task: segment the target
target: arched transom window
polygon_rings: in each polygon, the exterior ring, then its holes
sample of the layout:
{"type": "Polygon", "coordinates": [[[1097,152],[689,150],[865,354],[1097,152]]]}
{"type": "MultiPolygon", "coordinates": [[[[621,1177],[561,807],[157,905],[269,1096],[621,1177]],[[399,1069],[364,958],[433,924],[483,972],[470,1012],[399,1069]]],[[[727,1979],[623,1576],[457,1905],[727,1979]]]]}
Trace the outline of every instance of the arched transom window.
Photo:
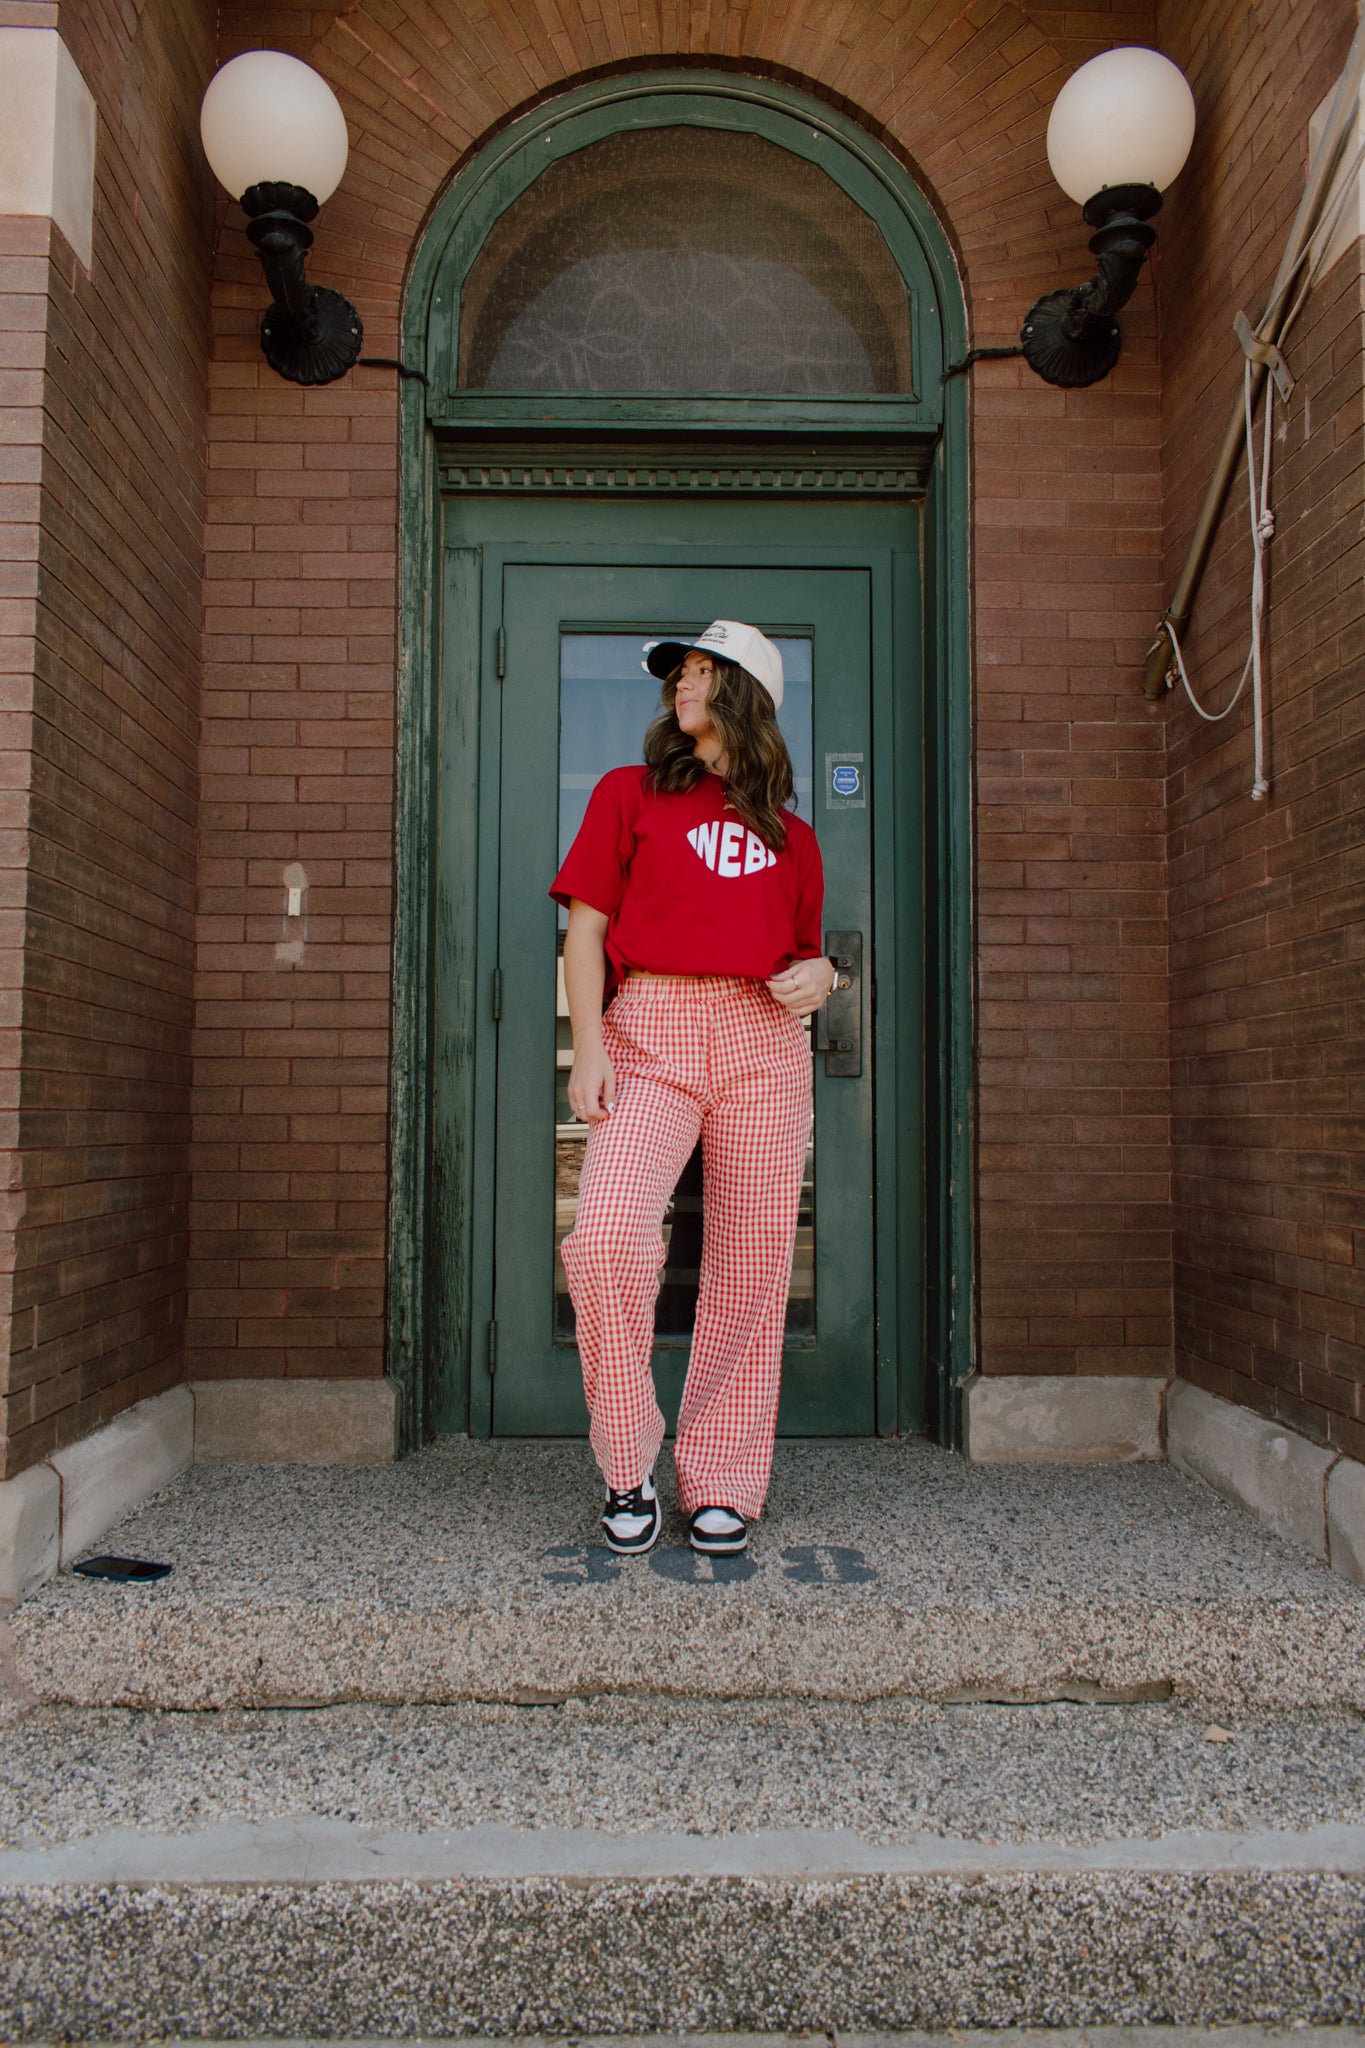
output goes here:
{"type": "Polygon", "coordinates": [[[461,389],[515,392],[643,392],[854,395],[911,391],[909,304],[905,282],[877,225],[822,168],[756,135],[696,125],[621,131],[553,163],[501,214],[480,250],[462,292],[458,381],[461,389]]]}

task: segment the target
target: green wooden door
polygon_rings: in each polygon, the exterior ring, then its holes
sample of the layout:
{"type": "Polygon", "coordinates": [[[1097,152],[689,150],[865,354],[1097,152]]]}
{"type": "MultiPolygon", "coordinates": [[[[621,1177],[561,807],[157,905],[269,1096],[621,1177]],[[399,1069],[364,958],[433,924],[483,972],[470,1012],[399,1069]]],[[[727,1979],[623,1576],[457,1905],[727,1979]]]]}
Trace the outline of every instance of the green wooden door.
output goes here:
{"type": "MultiPolygon", "coordinates": [[[[490,562],[501,589],[485,591],[485,605],[499,612],[500,779],[496,802],[481,802],[481,871],[497,870],[497,990],[491,1424],[496,1435],[576,1435],[586,1430],[572,1315],[556,1245],[571,1225],[585,1132],[571,1122],[565,1101],[569,1038],[556,957],[562,916],[545,893],[598,774],[638,755],[658,694],[642,663],[645,640],[701,628],[715,615],[754,621],[781,644],[791,681],[783,709],[802,813],[815,824],[826,868],[825,931],[849,933],[853,968],[843,1055],[815,1051],[816,1121],[792,1287],[779,1430],[796,1435],[871,1433],[876,1426],[874,1222],[873,863],[869,777],[872,749],[872,595],[870,571],[851,567],[689,566],[682,549],[634,547],[627,561],[490,562]]],[[[666,1413],[675,1413],[685,1367],[700,1226],[700,1188],[685,1174],[668,1220],[670,1254],[657,1322],[655,1374],[666,1413]]]]}

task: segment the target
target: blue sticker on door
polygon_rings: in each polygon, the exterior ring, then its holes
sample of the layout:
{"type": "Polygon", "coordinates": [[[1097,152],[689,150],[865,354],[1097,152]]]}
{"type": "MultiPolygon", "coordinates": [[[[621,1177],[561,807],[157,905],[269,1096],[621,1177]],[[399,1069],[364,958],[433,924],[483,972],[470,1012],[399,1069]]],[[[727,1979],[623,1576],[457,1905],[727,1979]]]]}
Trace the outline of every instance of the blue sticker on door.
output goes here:
{"type": "Polygon", "coordinates": [[[826,753],[825,806],[827,810],[866,809],[866,779],[863,753],[859,752],[826,753]]]}

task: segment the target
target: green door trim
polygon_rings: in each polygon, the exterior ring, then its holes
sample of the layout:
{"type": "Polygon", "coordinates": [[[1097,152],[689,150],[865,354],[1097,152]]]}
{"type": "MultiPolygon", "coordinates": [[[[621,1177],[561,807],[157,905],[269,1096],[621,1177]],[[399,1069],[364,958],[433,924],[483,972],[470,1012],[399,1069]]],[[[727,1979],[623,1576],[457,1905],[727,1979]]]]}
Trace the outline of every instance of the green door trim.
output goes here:
{"type": "MultiPolygon", "coordinates": [[[[430,1434],[434,1346],[453,1344],[472,1368],[472,1331],[433,1324],[428,1246],[438,1231],[447,1256],[468,1267],[479,1225],[473,1186],[437,1184],[432,1161],[432,1083],[437,1060],[476,1113],[474,1047],[481,991],[471,950],[478,876],[470,869],[467,925],[455,905],[444,940],[469,999],[435,1039],[435,836],[463,829],[458,816],[436,817],[441,750],[477,741],[466,721],[491,626],[453,646],[442,633],[441,451],[452,438],[522,435],[550,461],[565,436],[665,435],[714,459],[731,441],[771,443],[775,462],[797,442],[800,463],[850,442],[879,448],[888,467],[911,452],[925,481],[926,798],[933,811],[924,894],[938,1012],[923,1226],[914,1190],[891,1221],[901,1258],[926,1258],[928,1380],[938,1399],[928,1425],[944,1444],[960,1440],[960,1388],[975,1364],[974,1083],[967,380],[941,380],[941,366],[966,350],[966,314],[951,246],[935,214],[901,166],[849,118],[793,88],[763,79],[688,70],[603,79],[558,96],[503,130],[453,178],[415,251],[405,300],[403,357],[417,375],[404,380],[402,407],[389,1268],[388,1369],[399,1391],[401,1443],[410,1450],[430,1434]],[[551,160],[625,127],[682,123],[753,131],[821,165],[877,223],[903,271],[912,300],[915,393],[908,399],[768,400],[606,394],[582,398],[457,393],[453,385],[459,286],[493,221],[551,160]]],[[[549,492],[577,488],[571,450],[536,483],[549,492]]],[[[911,565],[906,561],[896,608],[909,617],[911,565]]],[[[758,472],[725,480],[727,489],[765,488],[758,472]]]]}
{"type": "MultiPolygon", "coordinates": [[[[913,393],[892,398],[736,400],[721,394],[662,400],[672,418],[725,432],[736,419],[770,421],[783,429],[833,423],[853,410],[872,430],[937,424],[941,418],[945,336],[940,323],[945,284],[961,298],[950,260],[944,277],[938,277],[924,230],[934,219],[913,186],[897,171],[898,193],[887,182],[888,157],[850,122],[806,96],[771,82],[684,70],[605,80],[561,95],[513,123],[464,169],[437,204],[415,259],[406,301],[414,329],[409,338],[422,346],[427,411],[433,422],[494,423],[529,410],[527,398],[460,391],[456,382],[461,289],[495,220],[552,164],[616,132],[691,125],[756,135],[823,169],[878,226],[905,280],[909,297],[913,393]]],[[[638,406],[638,395],[553,395],[555,417],[610,425],[638,406]]],[[[545,418],[546,393],[533,394],[535,416],[545,418]]]]}

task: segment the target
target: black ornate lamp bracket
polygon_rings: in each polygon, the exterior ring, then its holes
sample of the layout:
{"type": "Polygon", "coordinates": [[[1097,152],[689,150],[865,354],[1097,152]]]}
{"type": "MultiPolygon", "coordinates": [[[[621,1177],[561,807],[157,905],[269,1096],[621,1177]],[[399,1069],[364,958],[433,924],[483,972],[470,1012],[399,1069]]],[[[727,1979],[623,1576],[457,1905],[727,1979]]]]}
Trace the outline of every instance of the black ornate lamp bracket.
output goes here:
{"type": "Polygon", "coordinates": [[[273,370],[290,381],[312,385],[328,383],[345,374],[357,359],[363,344],[363,327],[355,307],[339,293],[307,284],[304,259],[315,238],[307,223],[316,217],[320,203],[306,189],[282,182],[262,182],[247,189],[240,201],[248,217],[247,233],[258,252],[273,302],[261,320],[262,348],[273,370]]]}
{"type": "Polygon", "coordinates": [[[1131,296],[1157,231],[1147,224],[1161,206],[1161,194],[1151,185],[1105,187],[1085,204],[1082,217],[1097,230],[1088,244],[1099,264],[1097,275],[1084,285],[1047,294],[1032,307],[1021,330],[1022,351],[1033,370],[1051,384],[1078,389],[1103,379],[1118,361],[1122,338],[1115,316],[1131,296]]]}

